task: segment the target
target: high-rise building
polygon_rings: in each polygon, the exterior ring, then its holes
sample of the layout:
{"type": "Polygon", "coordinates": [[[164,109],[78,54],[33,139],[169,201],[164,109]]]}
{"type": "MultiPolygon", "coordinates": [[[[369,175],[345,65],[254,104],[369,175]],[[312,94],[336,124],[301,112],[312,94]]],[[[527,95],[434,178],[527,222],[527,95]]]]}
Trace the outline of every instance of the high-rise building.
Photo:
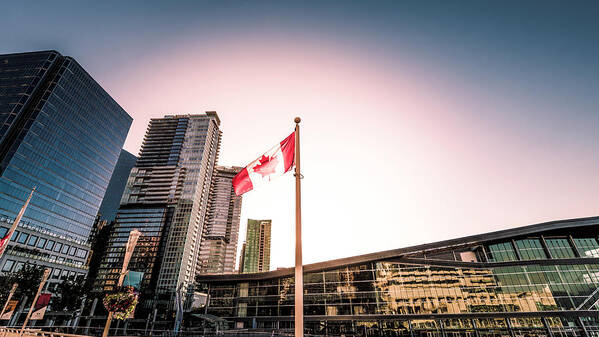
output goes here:
{"type": "Polygon", "coordinates": [[[252,273],[269,271],[270,267],[271,226],[273,220],[256,220],[248,219],[246,241],[244,244],[243,255],[243,265],[240,272],[245,273],[252,273]]]}
{"type": "Polygon", "coordinates": [[[83,277],[87,270],[85,265],[89,247],[87,240],[132,121],[132,119],[106,91],[71,57],[66,57],[55,51],[0,55],[0,235],[4,235],[33,187],[37,188],[8,249],[0,261],[2,272],[18,271],[27,261],[52,268],[51,279],[83,277]]]}
{"type": "Polygon", "coordinates": [[[242,245],[242,247],[239,261],[239,267],[238,272],[241,273],[243,272],[244,266],[244,258],[245,254],[246,242],[244,241],[242,245]]]}
{"type": "Polygon", "coordinates": [[[242,197],[235,194],[232,181],[236,174],[240,172],[243,168],[237,167],[229,167],[217,166],[214,174],[212,180],[209,197],[209,204],[201,243],[198,270],[199,273],[232,273],[235,267],[240,220],[242,197]]]}
{"type": "Polygon", "coordinates": [[[151,294],[160,303],[171,301],[178,286],[186,287],[193,282],[196,274],[201,238],[206,215],[211,181],[218,155],[221,133],[219,129],[220,121],[215,111],[199,115],[176,115],[151,120],[135,167],[131,170],[108,246],[107,253],[100,267],[95,289],[110,289],[116,284],[123,259],[125,246],[130,231],[136,229],[142,231],[129,265],[130,270],[143,272],[142,293],[151,294]]]}
{"type": "Polygon", "coordinates": [[[99,218],[109,223],[115,219],[117,211],[120,205],[120,201],[126,185],[129,175],[137,160],[136,156],[123,149],[121,151],[103,199],[99,209],[99,218]]]}
{"type": "Polygon", "coordinates": [[[106,251],[107,243],[109,235],[114,225],[114,220],[119,207],[121,198],[123,193],[131,170],[137,161],[137,157],[123,149],[120,154],[106,191],[88,240],[91,246],[91,255],[89,261],[89,270],[86,282],[91,285],[95,282],[100,264],[106,251]]]}

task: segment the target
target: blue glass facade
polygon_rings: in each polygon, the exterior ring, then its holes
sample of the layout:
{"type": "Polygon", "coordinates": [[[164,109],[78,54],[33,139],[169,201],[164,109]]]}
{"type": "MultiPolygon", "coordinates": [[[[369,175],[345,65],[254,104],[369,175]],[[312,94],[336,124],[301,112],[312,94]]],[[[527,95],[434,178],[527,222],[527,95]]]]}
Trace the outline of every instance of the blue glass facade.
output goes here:
{"type": "Polygon", "coordinates": [[[2,124],[0,138],[0,214],[9,218],[15,217],[33,186],[37,189],[23,219],[23,223],[66,237],[82,241],[87,239],[130,126],[132,119],[74,59],[65,57],[54,51],[18,54],[0,55],[0,120],[2,124]]]}
{"type": "Polygon", "coordinates": [[[120,201],[128,179],[129,175],[137,160],[137,157],[130,153],[121,149],[121,153],[117,162],[99,210],[100,218],[109,222],[114,221],[116,216],[117,211],[120,205],[120,201]]]}

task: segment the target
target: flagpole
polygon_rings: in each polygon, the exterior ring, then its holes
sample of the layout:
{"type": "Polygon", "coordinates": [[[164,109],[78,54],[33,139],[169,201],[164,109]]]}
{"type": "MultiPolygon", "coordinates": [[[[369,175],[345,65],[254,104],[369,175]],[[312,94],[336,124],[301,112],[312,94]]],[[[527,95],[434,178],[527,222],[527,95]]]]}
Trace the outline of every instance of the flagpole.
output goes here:
{"type": "Polygon", "coordinates": [[[35,308],[36,303],[45,284],[50,274],[50,269],[48,268],[47,267],[44,271],[43,275],[36,294],[31,305],[27,315],[20,331],[19,336],[21,336],[22,335],[24,330],[27,325],[32,314],[35,308]]]}
{"type": "Polygon", "coordinates": [[[299,124],[301,120],[298,116],[293,120],[296,124],[295,131],[295,165],[296,199],[296,239],[295,262],[295,337],[303,337],[304,333],[303,300],[303,274],[302,251],[301,224],[301,179],[302,177],[300,167],[300,145],[299,124]]]}
{"type": "Polygon", "coordinates": [[[8,296],[0,315],[1,318],[4,314],[12,297],[14,294],[18,286],[18,283],[15,283],[13,284],[8,296]]]}

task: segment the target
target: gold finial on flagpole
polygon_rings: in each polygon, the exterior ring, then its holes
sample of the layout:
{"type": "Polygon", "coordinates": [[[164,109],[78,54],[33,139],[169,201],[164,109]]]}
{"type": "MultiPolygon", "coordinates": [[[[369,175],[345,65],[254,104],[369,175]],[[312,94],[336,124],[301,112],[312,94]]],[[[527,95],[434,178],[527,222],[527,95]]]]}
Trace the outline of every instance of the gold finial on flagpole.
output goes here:
{"type": "Polygon", "coordinates": [[[295,117],[294,122],[297,124],[299,124],[301,121],[300,117],[295,117]]]}

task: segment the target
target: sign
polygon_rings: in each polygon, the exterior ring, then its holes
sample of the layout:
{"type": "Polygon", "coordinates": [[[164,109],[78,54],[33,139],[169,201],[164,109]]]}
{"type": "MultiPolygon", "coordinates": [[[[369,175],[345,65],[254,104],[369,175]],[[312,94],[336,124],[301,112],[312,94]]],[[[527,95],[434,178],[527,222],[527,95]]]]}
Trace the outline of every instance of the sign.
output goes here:
{"type": "Polygon", "coordinates": [[[141,281],[142,283],[144,273],[142,272],[132,271],[128,271],[125,277],[123,282],[123,286],[130,286],[138,290],[140,289],[141,281]]]}
{"type": "Polygon", "coordinates": [[[39,296],[37,301],[33,309],[33,313],[30,319],[33,320],[38,320],[43,318],[51,297],[51,293],[44,293],[39,296]]]}
{"type": "Polygon", "coordinates": [[[16,308],[19,301],[17,300],[10,300],[7,305],[6,310],[2,316],[0,318],[2,320],[9,320],[13,314],[16,308]]]}
{"type": "Polygon", "coordinates": [[[197,292],[197,291],[193,293],[191,303],[189,310],[192,310],[204,307],[206,305],[207,301],[207,294],[205,293],[197,292]]]}

